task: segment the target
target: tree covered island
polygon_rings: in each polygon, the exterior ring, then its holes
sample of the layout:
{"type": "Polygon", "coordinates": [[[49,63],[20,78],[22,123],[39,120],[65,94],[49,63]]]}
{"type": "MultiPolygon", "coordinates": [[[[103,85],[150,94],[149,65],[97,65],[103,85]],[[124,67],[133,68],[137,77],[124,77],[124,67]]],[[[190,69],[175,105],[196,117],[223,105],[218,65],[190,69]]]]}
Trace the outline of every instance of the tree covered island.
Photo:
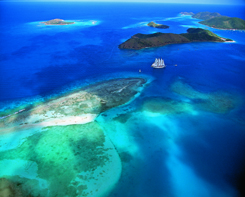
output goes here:
{"type": "Polygon", "coordinates": [[[222,29],[231,29],[244,30],[245,28],[245,20],[235,17],[222,16],[222,15],[216,12],[200,12],[196,14],[191,15],[193,16],[191,17],[203,20],[203,21],[198,22],[201,24],[206,25],[213,28],[222,29]]]}
{"type": "Polygon", "coordinates": [[[66,25],[75,24],[75,22],[68,22],[62,19],[52,19],[52,20],[41,22],[44,23],[46,25],[66,25]]]}
{"type": "Polygon", "coordinates": [[[161,24],[158,24],[152,21],[153,22],[149,22],[147,25],[151,27],[163,29],[165,29],[169,28],[169,26],[161,24]]]}
{"type": "Polygon", "coordinates": [[[233,41],[230,39],[222,38],[218,36],[210,31],[199,28],[189,28],[186,33],[179,34],[169,33],[162,33],[146,34],[142,34],[140,33],[136,34],[129,39],[123,43],[119,45],[120,50],[121,49],[135,49],[137,50],[145,48],[154,47],[165,46],[163,45],[174,44],[186,43],[195,42],[222,42],[233,41]]]}
{"type": "Polygon", "coordinates": [[[193,14],[192,17],[197,19],[206,20],[217,17],[221,17],[221,15],[219,13],[215,12],[198,12],[197,14],[193,14]]]}
{"type": "Polygon", "coordinates": [[[238,18],[234,17],[220,16],[222,17],[217,17],[210,19],[199,22],[200,23],[207,26],[219,29],[232,29],[241,30],[245,30],[245,20],[238,18]]]}

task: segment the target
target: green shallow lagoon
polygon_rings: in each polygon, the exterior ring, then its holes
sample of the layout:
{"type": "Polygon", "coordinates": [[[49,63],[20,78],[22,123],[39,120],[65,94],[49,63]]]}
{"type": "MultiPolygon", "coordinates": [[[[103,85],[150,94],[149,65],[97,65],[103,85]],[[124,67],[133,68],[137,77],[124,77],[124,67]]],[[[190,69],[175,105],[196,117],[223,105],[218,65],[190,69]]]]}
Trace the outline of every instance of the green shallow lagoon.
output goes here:
{"type": "MultiPolygon", "coordinates": [[[[16,191],[19,190],[26,196],[30,195],[35,196],[63,196],[67,195],[72,196],[89,196],[103,188],[99,180],[111,175],[108,172],[108,166],[111,171],[111,165],[116,165],[113,171],[113,175],[117,180],[120,175],[120,160],[114,148],[97,123],[87,123],[89,124],[80,125],[58,126],[42,128],[42,131],[26,138],[24,142],[17,148],[1,152],[0,157],[0,165],[2,169],[8,160],[10,166],[5,166],[5,170],[1,172],[1,177],[9,180],[15,185],[16,191]],[[92,187],[89,181],[91,179],[95,180],[92,187]],[[23,165],[18,165],[21,161],[23,165]],[[46,183],[46,187],[42,183],[46,183]],[[25,174],[30,174],[29,177],[25,174]]],[[[112,184],[106,181],[107,186],[112,184]]],[[[114,183],[113,177],[111,183],[114,183]]]]}

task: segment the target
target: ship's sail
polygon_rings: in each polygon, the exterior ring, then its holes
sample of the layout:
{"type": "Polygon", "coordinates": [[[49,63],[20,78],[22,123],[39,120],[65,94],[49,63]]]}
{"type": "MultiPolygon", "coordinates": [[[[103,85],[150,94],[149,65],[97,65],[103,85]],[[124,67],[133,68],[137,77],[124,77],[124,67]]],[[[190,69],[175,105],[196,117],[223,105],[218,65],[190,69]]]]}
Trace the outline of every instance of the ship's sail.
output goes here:
{"type": "Polygon", "coordinates": [[[161,58],[156,58],[154,63],[152,65],[153,68],[165,68],[166,66],[163,59],[162,58],[160,59],[161,58]]]}

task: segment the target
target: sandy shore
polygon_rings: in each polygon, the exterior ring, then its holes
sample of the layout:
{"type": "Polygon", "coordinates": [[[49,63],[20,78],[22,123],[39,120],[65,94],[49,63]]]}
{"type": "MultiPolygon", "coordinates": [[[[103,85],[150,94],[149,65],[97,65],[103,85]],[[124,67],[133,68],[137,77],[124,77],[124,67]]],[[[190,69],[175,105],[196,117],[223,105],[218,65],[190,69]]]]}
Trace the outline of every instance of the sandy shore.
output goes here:
{"type": "Polygon", "coordinates": [[[142,78],[126,78],[124,79],[116,79],[97,83],[86,87],[69,94],[60,97],[41,104],[32,108],[21,110],[10,114],[6,114],[5,117],[1,117],[0,122],[0,128],[4,128],[28,125],[47,126],[63,125],[80,124],[84,124],[93,121],[97,115],[106,110],[117,106],[122,105],[130,101],[133,97],[139,93],[137,89],[143,86],[147,81],[142,78]]]}
{"type": "MultiPolygon", "coordinates": [[[[51,196],[61,196],[68,192],[72,197],[75,191],[78,196],[106,196],[110,193],[117,183],[121,175],[122,166],[120,158],[114,146],[98,124],[94,121],[98,115],[102,112],[115,107],[126,104],[139,95],[147,81],[142,78],[127,78],[125,79],[116,79],[94,84],[74,92],[46,102],[34,107],[9,114],[0,120],[0,141],[4,141],[4,146],[1,147],[0,161],[5,160],[9,162],[9,169],[15,168],[19,161],[23,161],[26,166],[32,166],[32,168],[26,168],[17,174],[13,171],[7,174],[3,172],[2,177],[10,176],[14,184],[23,185],[28,184],[27,190],[31,190],[34,176],[39,182],[47,181],[47,185],[46,191],[49,190],[51,196]],[[20,177],[18,180],[14,177],[17,175],[20,177]],[[31,163],[35,161],[35,165],[31,163]]],[[[39,193],[41,197],[50,195],[40,193],[40,189],[36,188],[35,192],[39,193]]]]}
{"type": "MultiPolygon", "coordinates": [[[[49,126],[58,126],[63,125],[63,126],[67,125],[80,124],[85,124],[94,121],[97,116],[97,114],[82,114],[84,115],[72,116],[68,116],[56,118],[51,118],[47,119],[42,122],[34,124],[30,124],[30,126],[40,126],[44,127],[49,126]]],[[[39,117],[36,119],[40,119],[40,117],[39,117]]],[[[35,118],[37,117],[33,117],[31,118],[35,118]]]]}

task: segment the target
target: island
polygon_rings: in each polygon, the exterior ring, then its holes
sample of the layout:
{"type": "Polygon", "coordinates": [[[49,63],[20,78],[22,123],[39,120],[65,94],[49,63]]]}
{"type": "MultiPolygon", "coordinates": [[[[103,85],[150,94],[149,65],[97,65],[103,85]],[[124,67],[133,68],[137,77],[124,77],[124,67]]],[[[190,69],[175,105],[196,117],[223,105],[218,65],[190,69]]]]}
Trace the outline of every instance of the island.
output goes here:
{"type": "Polygon", "coordinates": [[[210,31],[199,28],[189,28],[186,33],[179,34],[169,33],[162,33],[146,34],[142,34],[140,33],[136,34],[129,39],[123,43],[119,45],[120,50],[121,49],[133,49],[137,50],[145,48],[153,47],[157,47],[164,46],[170,44],[177,44],[195,42],[226,42],[231,41],[230,39],[222,38],[218,36],[210,31]]]}
{"type": "Polygon", "coordinates": [[[0,155],[0,168],[5,170],[0,172],[0,193],[7,194],[4,196],[21,196],[25,194],[24,196],[64,196],[64,194],[69,194],[69,196],[106,196],[115,187],[121,176],[122,164],[119,153],[109,138],[105,133],[104,129],[95,119],[100,113],[117,106],[125,104],[134,99],[143,90],[143,86],[147,84],[147,80],[143,78],[132,78],[119,78],[98,82],[52,98],[42,103],[33,104],[21,110],[13,109],[11,114],[7,113],[5,118],[0,119],[0,129],[1,135],[10,136],[1,138],[0,155]]]}
{"type": "Polygon", "coordinates": [[[194,15],[194,13],[192,12],[182,12],[179,14],[184,15],[194,15]]]}
{"type": "Polygon", "coordinates": [[[200,12],[191,16],[194,18],[204,20],[199,22],[201,24],[206,25],[210,27],[218,29],[233,30],[244,30],[245,28],[245,20],[235,17],[222,16],[222,15],[216,12],[200,12]]]}
{"type": "Polygon", "coordinates": [[[75,24],[75,22],[68,22],[62,19],[54,19],[47,21],[41,23],[44,23],[46,25],[68,25],[75,24]]]}
{"type": "Polygon", "coordinates": [[[158,24],[152,21],[153,22],[151,22],[147,24],[148,26],[156,28],[165,29],[169,28],[169,26],[161,24],[158,24]]]}
{"type": "Polygon", "coordinates": [[[50,126],[55,125],[72,124],[76,124],[89,122],[94,120],[97,115],[104,111],[109,109],[126,103],[130,101],[139,91],[137,88],[142,87],[147,81],[143,78],[124,78],[120,79],[116,79],[105,81],[88,86],[69,94],[53,100],[41,104],[35,107],[26,108],[19,113],[16,112],[8,115],[4,118],[0,120],[0,128],[4,128],[16,126],[41,125],[50,126]]]}
{"type": "Polygon", "coordinates": [[[245,20],[238,18],[234,17],[220,16],[222,17],[217,17],[206,20],[199,22],[200,23],[204,25],[206,25],[210,27],[218,29],[235,30],[245,30],[245,20]]]}
{"type": "Polygon", "coordinates": [[[213,12],[199,12],[199,13],[192,15],[192,17],[197,19],[206,20],[217,17],[218,17],[222,16],[218,13],[216,12],[211,13],[213,12]]]}

